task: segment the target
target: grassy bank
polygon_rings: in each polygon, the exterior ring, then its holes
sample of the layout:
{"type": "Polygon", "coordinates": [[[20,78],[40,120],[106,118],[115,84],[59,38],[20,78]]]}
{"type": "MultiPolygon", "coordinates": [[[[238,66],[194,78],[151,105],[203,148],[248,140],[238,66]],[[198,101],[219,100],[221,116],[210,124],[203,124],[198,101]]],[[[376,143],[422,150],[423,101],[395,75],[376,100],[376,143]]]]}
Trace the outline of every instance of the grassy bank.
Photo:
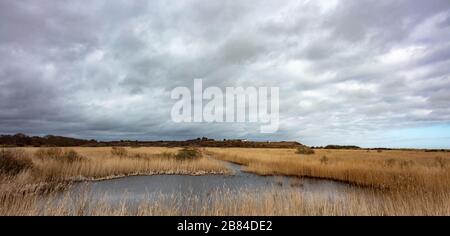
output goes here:
{"type": "Polygon", "coordinates": [[[378,151],[356,150],[330,150],[320,149],[309,155],[298,154],[295,149],[284,149],[280,150],[268,149],[248,149],[244,150],[237,148],[209,148],[208,154],[218,159],[229,161],[245,165],[245,170],[254,173],[262,175],[283,175],[320,178],[335,180],[375,188],[404,189],[422,191],[441,192],[450,190],[450,152],[399,151],[378,151]]]}
{"type": "Polygon", "coordinates": [[[7,160],[0,171],[0,194],[35,192],[34,193],[50,191],[62,188],[73,181],[94,180],[100,180],[135,175],[174,174],[196,175],[211,174],[224,174],[230,172],[222,162],[202,157],[200,153],[193,157],[191,151],[172,148],[88,148],[41,148],[3,149],[2,160],[7,160]]]}

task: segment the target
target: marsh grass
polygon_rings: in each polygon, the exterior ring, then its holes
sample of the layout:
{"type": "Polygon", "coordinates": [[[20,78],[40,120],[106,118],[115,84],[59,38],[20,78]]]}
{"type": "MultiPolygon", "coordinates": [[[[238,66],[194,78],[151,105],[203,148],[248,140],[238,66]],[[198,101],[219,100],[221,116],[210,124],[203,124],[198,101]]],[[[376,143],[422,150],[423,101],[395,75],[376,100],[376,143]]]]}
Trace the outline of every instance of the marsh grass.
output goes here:
{"type": "Polygon", "coordinates": [[[112,147],[111,150],[111,154],[114,156],[125,157],[129,154],[128,153],[125,147],[112,147]]]}
{"type": "Polygon", "coordinates": [[[449,194],[434,195],[430,194],[422,195],[407,195],[397,192],[391,192],[381,195],[372,191],[363,192],[350,190],[346,193],[344,198],[328,198],[286,189],[282,190],[269,188],[262,191],[252,191],[244,189],[237,191],[223,190],[212,192],[208,199],[201,198],[194,194],[186,196],[179,194],[156,194],[156,197],[148,197],[136,203],[123,200],[114,204],[109,203],[106,197],[94,199],[86,193],[75,196],[67,195],[50,195],[43,199],[40,195],[0,196],[0,215],[58,215],[69,216],[110,215],[139,216],[148,215],[191,216],[228,216],[233,215],[256,216],[261,215],[265,216],[276,215],[324,215],[335,216],[358,215],[364,216],[407,215],[450,215],[449,194]]]}
{"type": "Polygon", "coordinates": [[[40,148],[33,154],[42,161],[51,160],[63,162],[69,162],[69,163],[86,160],[85,159],[85,157],[84,157],[74,150],[72,149],[65,149],[61,148],[55,147],[51,148],[40,148]]]}
{"type": "Polygon", "coordinates": [[[45,192],[49,192],[56,189],[60,189],[74,181],[98,180],[137,175],[174,174],[196,175],[213,174],[227,174],[232,172],[221,162],[216,160],[200,157],[194,160],[187,159],[182,161],[168,157],[175,155],[178,150],[171,150],[159,148],[139,148],[139,152],[131,151],[125,156],[115,156],[111,154],[109,148],[71,148],[67,149],[57,148],[28,148],[22,149],[13,148],[0,151],[0,192],[8,193],[45,192]]]}
{"type": "Polygon", "coordinates": [[[280,150],[262,149],[250,149],[243,151],[237,148],[207,148],[208,154],[218,159],[245,165],[245,170],[260,175],[283,175],[303,177],[321,178],[345,182],[362,186],[385,189],[407,189],[421,191],[435,192],[450,191],[450,170],[447,164],[450,159],[450,153],[440,153],[439,157],[434,153],[419,151],[385,151],[381,153],[375,152],[367,152],[363,150],[316,150],[315,154],[310,155],[299,158],[295,150],[287,149],[280,150]]]}
{"type": "Polygon", "coordinates": [[[22,149],[9,148],[0,154],[2,164],[0,168],[6,169],[0,175],[0,215],[245,215],[450,215],[450,175],[449,167],[450,153],[414,151],[398,151],[368,152],[364,150],[326,150],[316,149],[314,153],[300,158],[295,149],[265,149],[211,148],[199,150],[201,157],[177,159],[176,156],[183,152],[176,148],[126,148],[127,155],[113,155],[109,147],[93,148],[49,149],[26,148],[22,149]],[[221,162],[207,157],[212,157],[245,165],[245,170],[262,175],[280,175],[299,176],[330,179],[368,187],[365,191],[354,191],[350,189],[343,197],[330,199],[286,189],[267,189],[257,192],[245,190],[234,192],[224,190],[211,193],[210,202],[206,203],[194,194],[186,198],[176,195],[162,195],[156,199],[141,201],[137,206],[124,201],[119,206],[110,204],[104,199],[94,199],[87,195],[76,196],[65,194],[61,199],[61,189],[65,189],[74,181],[107,179],[133,175],[170,174],[214,174],[229,173],[229,169],[221,162]],[[70,161],[65,160],[64,155],[81,156],[81,159],[70,157],[70,161]],[[16,164],[28,158],[27,164],[16,164]]]}

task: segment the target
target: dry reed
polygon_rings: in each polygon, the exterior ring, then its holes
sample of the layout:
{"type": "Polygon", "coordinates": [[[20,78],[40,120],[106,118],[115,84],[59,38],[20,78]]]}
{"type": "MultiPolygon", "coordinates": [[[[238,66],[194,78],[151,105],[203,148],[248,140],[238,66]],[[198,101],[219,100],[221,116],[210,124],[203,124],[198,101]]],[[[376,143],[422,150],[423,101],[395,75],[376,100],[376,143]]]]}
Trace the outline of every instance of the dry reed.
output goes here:
{"type": "Polygon", "coordinates": [[[282,175],[328,179],[350,183],[363,186],[378,188],[403,189],[437,192],[450,191],[450,153],[446,152],[400,151],[368,152],[364,150],[316,150],[315,154],[307,155],[296,154],[293,149],[248,149],[244,150],[237,148],[208,148],[208,154],[219,159],[245,165],[245,170],[260,175],[282,175]]]}
{"type": "Polygon", "coordinates": [[[74,197],[69,195],[47,197],[43,199],[38,195],[25,195],[13,197],[0,197],[0,215],[60,215],[64,216],[111,215],[137,216],[152,215],[208,216],[253,215],[306,215],[310,216],[319,215],[339,216],[354,215],[368,216],[429,215],[450,215],[450,193],[435,195],[413,195],[409,196],[398,192],[392,192],[381,195],[371,191],[362,192],[349,190],[343,198],[322,198],[287,189],[282,190],[270,188],[259,192],[245,190],[237,191],[223,190],[212,193],[207,200],[200,198],[194,194],[187,197],[181,195],[159,195],[155,198],[148,198],[137,203],[132,203],[124,200],[114,204],[109,203],[106,198],[94,199],[90,198],[88,194],[74,197]]]}

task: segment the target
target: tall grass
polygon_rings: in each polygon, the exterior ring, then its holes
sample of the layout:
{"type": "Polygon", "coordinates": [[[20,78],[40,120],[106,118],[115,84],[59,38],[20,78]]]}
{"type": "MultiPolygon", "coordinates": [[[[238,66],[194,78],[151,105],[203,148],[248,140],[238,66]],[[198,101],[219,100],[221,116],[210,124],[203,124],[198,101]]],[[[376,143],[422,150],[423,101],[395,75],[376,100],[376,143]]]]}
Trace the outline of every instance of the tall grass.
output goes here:
{"type": "Polygon", "coordinates": [[[128,153],[126,149],[127,148],[121,147],[112,147],[111,150],[111,154],[114,156],[124,157],[128,155],[128,153]]]}
{"type": "Polygon", "coordinates": [[[178,160],[170,157],[178,153],[178,149],[145,148],[139,149],[139,152],[130,150],[126,156],[122,155],[119,156],[111,154],[111,148],[73,148],[69,149],[53,148],[38,149],[34,148],[27,148],[25,149],[11,149],[0,152],[0,180],[4,180],[0,183],[0,192],[7,192],[15,189],[18,192],[24,192],[28,190],[34,191],[38,187],[47,189],[46,191],[66,185],[73,181],[96,180],[115,178],[119,177],[137,175],[174,174],[196,175],[211,174],[226,174],[230,172],[222,162],[211,159],[200,157],[194,160],[178,160]]]}
{"type": "Polygon", "coordinates": [[[53,148],[41,148],[37,150],[34,154],[34,156],[35,156],[43,161],[50,160],[48,159],[52,160],[71,163],[74,162],[81,161],[85,160],[85,158],[77,153],[75,150],[71,149],[64,149],[55,147],[53,148]]]}
{"type": "Polygon", "coordinates": [[[341,181],[364,186],[377,188],[404,189],[435,192],[450,191],[450,166],[446,163],[450,163],[450,153],[432,153],[420,151],[385,151],[381,153],[375,152],[367,152],[363,150],[316,150],[315,154],[305,155],[300,155],[293,150],[287,149],[280,150],[262,149],[241,150],[233,148],[227,149],[217,148],[208,149],[210,155],[218,159],[229,161],[245,165],[245,170],[251,172],[262,175],[283,175],[321,178],[341,181]]]}
{"type": "Polygon", "coordinates": [[[450,153],[414,151],[387,151],[380,152],[360,150],[324,150],[316,149],[314,154],[304,155],[290,149],[267,149],[209,148],[205,150],[181,151],[177,148],[124,148],[127,155],[114,155],[111,147],[97,148],[41,149],[34,148],[16,149],[6,149],[0,156],[0,168],[3,168],[0,174],[0,215],[450,215],[450,153]],[[262,175],[289,175],[331,179],[369,187],[364,191],[354,191],[350,189],[343,197],[333,199],[314,196],[287,188],[281,190],[269,188],[258,192],[245,190],[237,191],[223,190],[212,193],[207,203],[194,194],[186,199],[180,195],[161,195],[156,199],[141,201],[137,206],[125,201],[119,206],[113,206],[105,199],[92,199],[89,195],[77,196],[66,195],[62,198],[57,190],[65,188],[73,181],[106,179],[132,175],[173,174],[188,174],[197,175],[211,173],[228,173],[228,168],[221,162],[208,157],[212,157],[245,165],[245,170],[262,175]],[[188,156],[195,152],[201,156],[193,158],[176,158],[188,156]]]}
{"type": "Polygon", "coordinates": [[[87,193],[76,196],[65,195],[61,197],[56,195],[43,199],[36,195],[29,196],[25,195],[10,197],[0,197],[0,215],[82,215],[130,215],[134,216],[147,215],[178,215],[185,216],[194,215],[219,216],[242,215],[246,216],[257,215],[328,215],[332,216],[353,215],[371,216],[398,215],[450,215],[449,193],[442,193],[438,195],[413,195],[409,196],[398,192],[387,193],[382,195],[369,191],[363,193],[349,190],[343,198],[323,198],[287,189],[282,190],[269,188],[265,190],[256,192],[243,189],[239,191],[224,190],[213,192],[208,199],[199,198],[196,194],[185,197],[180,194],[170,195],[159,194],[156,198],[145,198],[138,203],[134,202],[122,201],[116,204],[109,203],[106,198],[92,199],[87,193]]]}

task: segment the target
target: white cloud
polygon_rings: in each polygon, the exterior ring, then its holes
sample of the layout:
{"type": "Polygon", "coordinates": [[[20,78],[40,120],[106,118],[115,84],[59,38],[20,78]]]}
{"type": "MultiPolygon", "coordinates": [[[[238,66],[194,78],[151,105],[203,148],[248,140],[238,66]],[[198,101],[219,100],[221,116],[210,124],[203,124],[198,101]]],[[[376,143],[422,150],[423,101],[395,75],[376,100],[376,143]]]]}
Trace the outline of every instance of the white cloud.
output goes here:
{"type": "Polygon", "coordinates": [[[391,49],[388,53],[380,55],[377,60],[382,63],[393,64],[405,63],[410,62],[421,59],[422,58],[426,55],[426,49],[428,49],[424,46],[407,46],[409,47],[401,48],[395,48],[391,49]]]}

